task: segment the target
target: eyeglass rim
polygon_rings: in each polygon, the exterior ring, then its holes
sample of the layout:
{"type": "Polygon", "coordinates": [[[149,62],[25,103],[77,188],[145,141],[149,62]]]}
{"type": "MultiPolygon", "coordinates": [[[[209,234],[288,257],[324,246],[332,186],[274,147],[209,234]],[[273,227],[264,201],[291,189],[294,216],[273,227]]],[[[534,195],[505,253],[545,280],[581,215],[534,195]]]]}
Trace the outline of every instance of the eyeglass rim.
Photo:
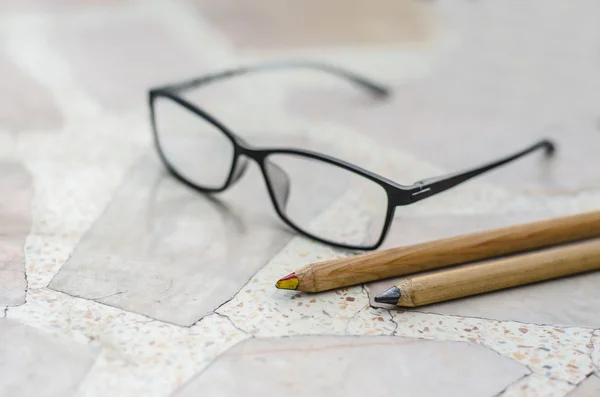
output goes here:
{"type": "Polygon", "coordinates": [[[246,156],[257,162],[265,181],[271,202],[277,214],[285,223],[296,231],[312,239],[334,247],[355,250],[370,250],[378,248],[384,241],[394,214],[395,206],[391,205],[393,198],[397,196],[398,190],[404,191],[402,186],[377,174],[345,161],[323,153],[303,149],[291,148],[259,148],[251,147],[218,120],[196,105],[191,103],[173,92],[164,89],[150,90],[149,96],[150,114],[155,146],[162,161],[170,173],[177,179],[186,185],[198,191],[205,193],[219,193],[225,191],[234,184],[234,176],[240,157],[246,156]],[[284,213],[278,205],[273,186],[265,166],[266,158],[271,155],[283,155],[298,156],[326,163],[356,174],[377,184],[383,189],[386,195],[386,201],[385,218],[380,235],[375,243],[364,245],[349,244],[327,239],[306,230],[299,226],[284,213]],[[171,100],[197,115],[221,131],[233,145],[233,156],[228,175],[222,186],[216,187],[208,187],[197,184],[184,176],[171,162],[161,146],[156,120],[155,101],[162,97],[171,100]]]}

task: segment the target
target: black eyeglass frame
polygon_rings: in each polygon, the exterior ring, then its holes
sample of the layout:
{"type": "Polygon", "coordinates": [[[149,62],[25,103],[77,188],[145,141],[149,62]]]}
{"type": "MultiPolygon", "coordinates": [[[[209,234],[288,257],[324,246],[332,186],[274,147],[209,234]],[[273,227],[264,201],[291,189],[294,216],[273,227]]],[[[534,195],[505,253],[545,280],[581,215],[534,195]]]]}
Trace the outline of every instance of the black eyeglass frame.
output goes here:
{"type": "Polygon", "coordinates": [[[277,214],[287,225],[300,234],[319,242],[340,248],[365,251],[379,248],[385,240],[394,216],[395,207],[408,205],[445,191],[481,174],[516,160],[539,149],[543,149],[548,157],[555,153],[555,144],[546,138],[516,153],[468,170],[421,180],[409,185],[402,185],[358,166],[325,154],[307,150],[288,148],[258,148],[249,144],[204,110],[182,98],[178,93],[188,89],[196,88],[222,79],[259,71],[290,68],[306,68],[326,72],[345,79],[379,98],[384,98],[390,95],[390,89],[369,79],[342,68],[316,62],[292,61],[290,62],[276,62],[232,69],[173,84],[152,88],[148,93],[151,122],[156,149],[167,170],[178,180],[191,188],[203,193],[219,193],[230,187],[243,175],[247,163],[239,160],[244,156],[253,160],[257,163],[263,175],[270,198],[277,214]],[[387,196],[387,206],[385,219],[381,233],[376,243],[366,246],[360,246],[341,243],[322,238],[304,230],[287,217],[278,202],[274,188],[266,169],[266,163],[268,156],[276,154],[299,156],[328,163],[359,175],[376,183],[383,188],[387,196]],[[162,150],[157,129],[154,102],[159,97],[168,98],[192,112],[221,131],[231,142],[234,149],[233,158],[229,174],[223,185],[216,188],[209,188],[196,184],[183,176],[171,163],[162,150]]]}

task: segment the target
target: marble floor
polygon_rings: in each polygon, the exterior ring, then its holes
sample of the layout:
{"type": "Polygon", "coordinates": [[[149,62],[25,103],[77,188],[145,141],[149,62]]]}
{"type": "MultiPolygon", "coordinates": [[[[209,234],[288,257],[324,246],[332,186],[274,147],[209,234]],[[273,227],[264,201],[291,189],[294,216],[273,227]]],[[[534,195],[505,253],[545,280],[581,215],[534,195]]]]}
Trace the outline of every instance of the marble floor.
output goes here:
{"type": "MultiPolygon", "coordinates": [[[[252,163],[237,184],[222,194],[206,196],[189,189],[168,174],[155,151],[148,108],[147,89],[228,68],[277,60],[313,60],[350,69],[392,89],[390,98],[374,98],[330,76],[301,69],[257,73],[190,92],[187,97],[254,145],[313,149],[359,165],[402,184],[490,161],[549,136],[559,147],[551,161],[535,154],[438,196],[397,210],[385,248],[600,208],[600,52],[599,2],[591,0],[472,1],[358,0],[0,0],[0,396],[275,396],[346,396],[395,394],[413,396],[599,396],[600,388],[600,274],[593,273],[405,311],[376,304],[371,298],[394,281],[387,280],[316,294],[275,290],[274,281],[306,264],[352,254],[296,235],[276,216],[259,169],[252,163]]],[[[351,200],[337,184],[319,185],[310,209],[311,227],[321,231],[355,231],[351,200]]],[[[298,177],[310,182],[315,175],[299,168],[298,177]]]]}

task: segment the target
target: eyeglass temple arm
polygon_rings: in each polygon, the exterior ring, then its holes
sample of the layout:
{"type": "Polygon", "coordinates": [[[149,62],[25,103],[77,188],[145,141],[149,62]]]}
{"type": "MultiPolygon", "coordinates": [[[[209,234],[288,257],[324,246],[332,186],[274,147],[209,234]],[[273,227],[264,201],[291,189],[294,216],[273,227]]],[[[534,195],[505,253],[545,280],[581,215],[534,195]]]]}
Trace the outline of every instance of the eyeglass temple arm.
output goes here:
{"type": "Polygon", "coordinates": [[[549,140],[543,140],[519,152],[512,155],[471,170],[451,174],[444,176],[425,179],[416,182],[411,186],[408,187],[412,194],[409,200],[409,204],[418,201],[449,189],[476,176],[511,162],[520,158],[539,149],[544,149],[547,156],[553,155],[555,151],[555,146],[553,142],[549,140]]]}
{"type": "Polygon", "coordinates": [[[228,70],[210,75],[200,77],[174,84],[165,86],[159,88],[179,91],[194,88],[218,80],[254,72],[264,71],[277,69],[298,68],[304,68],[317,70],[331,74],[347,80],[370,92],[372,94],[379,97],[387,97],[390,93],[390,89],[383,85],[345,69],[336,66],[310,61],[284,61],[282,62],[274,62],[228,70]]]}

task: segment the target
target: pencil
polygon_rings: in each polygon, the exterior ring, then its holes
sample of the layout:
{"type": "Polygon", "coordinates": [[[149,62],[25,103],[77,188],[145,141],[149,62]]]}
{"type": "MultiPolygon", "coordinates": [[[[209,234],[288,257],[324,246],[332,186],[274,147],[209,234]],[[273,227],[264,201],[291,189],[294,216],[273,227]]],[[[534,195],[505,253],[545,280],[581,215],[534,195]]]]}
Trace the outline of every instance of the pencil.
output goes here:
{"type": "Polygon", "coordinates": [[[600,269],[600,240],[595,240],[575,243],[568,246],[548,249],[543,251],[525,254],[508,258],[493,260],[475,264],[466,265],[462,267],[437,271],[429,274],[417,275],[404,279],[399,283],[374,298],[376,302],[396,305],[406,307],[416,307],[513,287],[524,285],[600,269]]]}
{"type": "Polygon", "coordinates": [[[276,288],[287,289],[308,292],[318,292],[381,279],[400,276],[515,253],[597,237],[600,237],[600,210],[580,214],[550,219],[453,237],[434,241],[362,254],[356,256],[309,264],[277,281],[276,288]]]}

